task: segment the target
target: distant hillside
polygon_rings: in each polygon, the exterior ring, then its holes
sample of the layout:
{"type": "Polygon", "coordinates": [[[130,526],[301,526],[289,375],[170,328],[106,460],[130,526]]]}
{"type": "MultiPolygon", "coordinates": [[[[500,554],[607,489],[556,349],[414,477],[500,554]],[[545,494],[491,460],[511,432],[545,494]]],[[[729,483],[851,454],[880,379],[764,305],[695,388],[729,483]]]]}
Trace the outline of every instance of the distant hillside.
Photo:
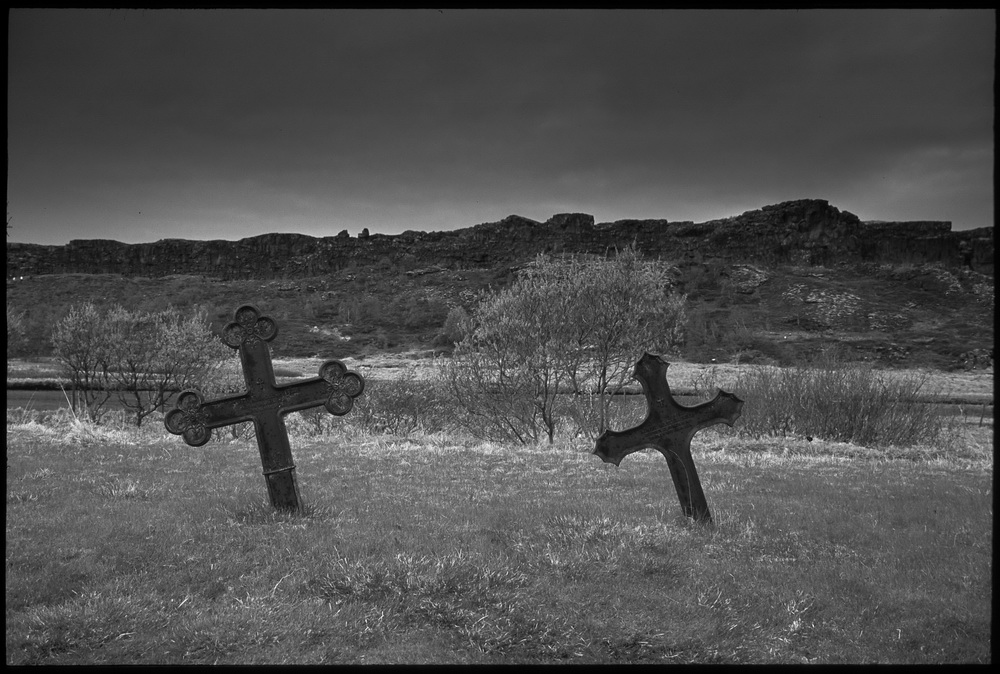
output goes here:
{"type": "Polygon", "coordinates": [[[339,357],[389,351],[447,352],[452,346],[441,334],[446,316],[456,306],[471,312],[479,292],[509,284],[520,268],[540,252],[602,255],[633,242],[644,254],[668,267],[677,292],[688,295],[688,336],[678,355],[694,362],[729,361],[788,364],[808,361],[834,345],[849,357],[890,366],[923,366],[947,369],[992,367],[993,357],[994,285],[992,228],[952,233],[949,222],[868,223],[821,200],[789,202],[702,224],[648,220],[596,224],[588,214],[561,214],[541,223],[517,216],[456,231],[324,238],[276,233],[237,241],[166,241],[129,245],[111,241],[74,241],[64,247],[8,243],[7,306],[24,315],[28,333],[9,355],[48,355],[52,325],[73,305],[86,301],[148,309],[203,306],[217,330],[230,320],[235,307],[250,301],[280,322],[281,334],[272,346],[277,355],[339,357]]]}
{"type": "Polygon", "coordinates": [[[76,273],[108,273],[134,277],[160,277],[173,274],[207,275],[222,280],[245,279],[291,279],[309,277],[360,267],[414,270],[432,265],[454,270],[487,268],[524,262],[542,252],[603,253],[633,241],[647,255],[686,263],[737,262],[767,264],[833,265],[839,263],[869,262],[921,264],[939,262],[950,267],[964,267],[986,274],[993,274],[993,227],[952,233],[950,222],[863,222],[847,211],[840,211],[822,199],[784,202],[729,218],[700,223],[659,220],[625,220],[595,224],[593,216],[582,214],[559,214],[542,223],[514,215],[500,221],[452,231],[348,236],[346,230],[337,236],[319,238],[296,234],[268,234],[236,241],[200,241],[165,239],[153,243],[127,244],[106,240],[75,240],[64,246],[7,243],[7,277],[76,273]]]}

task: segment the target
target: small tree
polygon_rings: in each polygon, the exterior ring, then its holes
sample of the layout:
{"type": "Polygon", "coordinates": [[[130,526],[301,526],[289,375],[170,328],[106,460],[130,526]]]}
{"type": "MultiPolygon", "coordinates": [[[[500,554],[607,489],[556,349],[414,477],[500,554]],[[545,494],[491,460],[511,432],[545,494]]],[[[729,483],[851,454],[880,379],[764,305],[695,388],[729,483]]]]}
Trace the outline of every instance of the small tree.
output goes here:
{"type": "Polygon", "coordinates": [[[116,305],[109,312],[105,318],[111,352],[109,378],[117,392],[118,399],[125,408],[131,410],[135,416],[137,426],[154,411],[168,404],[179,391],[191,387],[201,388],[206,377],[231,353],[211,332],[206,313],[202,308],[185,315],[174,307],[158,312],[130,312],[116,305]]]}
{"type": "Polygon", "coordinates": [[[596,434],[607,428],[608,410],[612,399],[630,381],[634,365],[644,351],[669,352],[683,340],[686,296],[671,293],[673,286],[667,266],[656,261],[643,260],[634,247],[629,246],[611,258],[584,261],[573,260],[551,263],[564,268],[559,275],[567,280],[566,291],[574,296],[566,319],[567,347],[572,355],[567,372],[575,393],[595,393],[599,399],[596,434]]]}
{"type": "Polygon", "coordinates": [[[525,273],[514,286],[498,293],[485,295],[475,309],[473,320],[475,327],[456,347],[454,362],[456,366],[449,371],[448,380],[457,400],[469,414],[485,422],[495,433],[521,442],[536,441],[544,434],[552,443],[556,425],[556,396],[566,371],[561,350],[563,326],[555,316],[565,316],[569,298],[558,284],[553,284],[543,268],[540,273],[525,273]]]}
{"type": "Polygon", "coordinates": [[[539,256],[506,291],[484,295],[472,315],[473,327],[456,347],[451,368],[444,369],[456,399],[482,427],[526,443],[545,435],[552,442],[557,424],[558,392],[567,386],[575,393],[596,393],[600,399],[593,431],[600,434],[607,426],[608,410],[613,395],[619,392],[630,377],[635,361],[647,350],[669,351],[683,336],[685,297],[673,294],[667,265],[642,259],[632,246],[607,259],[556,258],[539,256]]]}
{"type": "Polygon", "coordinates": [[[99,422],[107,403],[114,394],[122,405],[134,414],[137,426],[154,411],[168,404],[180,389],[201,386],[221,362],[232,354],[211,332],[205,311],[200,309],[190,314],[181,314],[175,307],[158,312],[129,311],[116,304],[102,313],[90,303],[71,309],[65,318],[57,323],[53,336],[56,357],[63,364],[71,383],[73,408],[82,407],[93,421],[99,422]]]}
{"type": "Polygon", "coordinates": [[[93,422],[99,422],[105,405],[112,395],[108,388],[108,339],[104,331],[103,318],[93,302],[71,307],[65,317],[56,323],[52,336],[55,357],[61,364],[71,384],[70,403],[74,413],[85,413],[93,422]]]}

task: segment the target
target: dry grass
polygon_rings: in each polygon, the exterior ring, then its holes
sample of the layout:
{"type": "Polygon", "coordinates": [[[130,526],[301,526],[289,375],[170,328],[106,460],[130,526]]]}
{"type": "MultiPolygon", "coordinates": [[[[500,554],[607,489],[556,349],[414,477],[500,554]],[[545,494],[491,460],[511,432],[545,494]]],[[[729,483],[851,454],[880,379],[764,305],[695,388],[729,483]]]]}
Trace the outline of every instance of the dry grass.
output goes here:
{"type": "Polygon", "coordinates": [[[158,426],[84,428],[72,417],[25,412],[7,415],[6,664],[635,663],[931,663],[990,662],[992,577],[992,430],[966,424],[951,453],[923,447],[881,451],[844,443],[768,439],[752,443],[708,429],[692,445],[717,526],[713,531],[691,526],[682,518],[663,458],[652,452],[633,454],[618,468],[599,462],[586,444],[516,447],[473,441],[454,434],[360,435],[344,422],[316,437],[300,414],[288,416],[305,512],[295,515],[274,512],[265,504],[259,459],[252,441],[219,439],[202,448],[188,448],[158,426]]]}

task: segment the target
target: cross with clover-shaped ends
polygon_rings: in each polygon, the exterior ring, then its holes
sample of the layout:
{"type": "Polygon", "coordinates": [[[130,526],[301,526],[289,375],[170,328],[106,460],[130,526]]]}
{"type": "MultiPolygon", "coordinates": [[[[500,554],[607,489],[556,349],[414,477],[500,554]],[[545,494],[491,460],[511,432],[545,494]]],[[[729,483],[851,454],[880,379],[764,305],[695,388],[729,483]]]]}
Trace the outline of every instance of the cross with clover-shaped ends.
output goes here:
{"type": "Polygon", "coordinates": [[[691,453],[690,442],[696,431],[721,422],[732,426],[741,414],[743,401],[735,395],[720,390],[713,400],[691,407],[681,405],[673,399],[666,376],[669,363],[657,356],[645,352],[635,366],[634,377],[640,381],[646,398],[648,411],[645,420],[636,427],[623,431],[606,430],[597,440],[594,453],[604,461],[616,465],[627,455],[645,448],[653,448],[661,452],[666,459],[684,514],[697,522],[711,526],[712,519],[691,453]]]}
{"type": "Polygon", "coordinates": [[[290,446],[283,416],[290,412],[321,406],[334,415],[346,415],[353,407],[353,400],[363,392],[365,381],[359,374],[350,371],[338,360],[328,360],[319,369],[319,377],[280,386],[276,385],[268,342],[277,335],[277,324],[252,305],[244,305],[236,310],[233,321],[224,328],[222,338],[224,343],[239,352],[247,389],[243,394],[206,402],[198,390],[185,390],[179,394],[175,408],[166,414],[164,421],[168,431],[182,436],[186,443],[195,447],[205,445],[211,437],[211,429],[248,421],[253,421],[271,505],[276,508],[298,510],[300,506],[290,446]]]}

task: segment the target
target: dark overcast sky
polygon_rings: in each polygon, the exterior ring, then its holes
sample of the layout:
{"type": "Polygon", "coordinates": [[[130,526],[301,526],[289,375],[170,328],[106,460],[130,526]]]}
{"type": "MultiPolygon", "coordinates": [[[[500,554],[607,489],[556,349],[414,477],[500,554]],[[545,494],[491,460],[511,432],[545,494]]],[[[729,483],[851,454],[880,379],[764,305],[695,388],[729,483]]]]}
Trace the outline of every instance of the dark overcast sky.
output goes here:
{"type": "Polygon", "coordinates": [[[600,221],[634,218],[705,221],[792,199],[820,198],[865,220],[951,220],[955,230],[993,225],[994,10],[605,11],[455,10],[14,10],[8,16],[8,241],[51,243],[98,238],[140,243],[164,238],[237,239],[273,231],[332,237],[341,230],[391,233],[466,227],[516,214],[543,221],[560,212],[586,212],[600,221]]]}

